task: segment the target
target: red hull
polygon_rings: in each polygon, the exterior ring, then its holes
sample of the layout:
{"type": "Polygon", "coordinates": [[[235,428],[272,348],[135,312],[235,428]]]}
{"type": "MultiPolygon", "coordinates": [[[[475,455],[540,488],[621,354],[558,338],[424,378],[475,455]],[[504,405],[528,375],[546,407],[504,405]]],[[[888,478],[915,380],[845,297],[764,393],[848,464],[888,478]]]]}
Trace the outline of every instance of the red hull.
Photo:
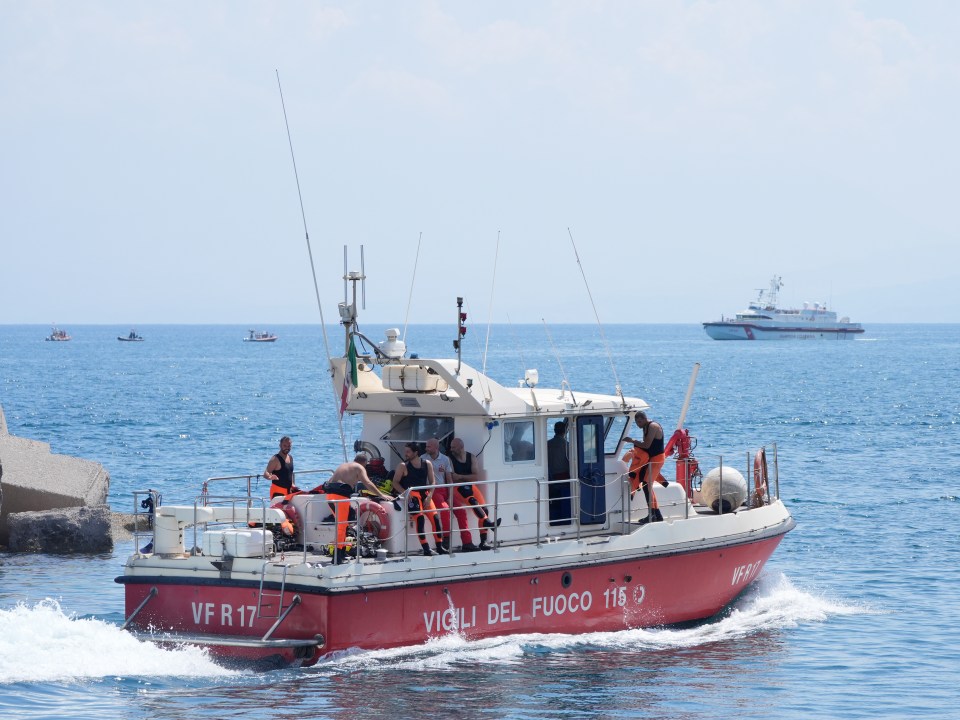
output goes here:
{"type": "MultiPolygon", "coordinates": [[[[260,584],[229,581],[195,585],[175,578],[125,578],[127,616],[134,612],[154,586],[158,591],[137,616],[133,624],[140,632],[149,629],[206,637],[218,657],[312,665],[323,654],[349,648],[373,649],[416,644],[453,631],[468,639],[519,633],[583,633],[672,624],[711,617],[728,605],[758,574],[781,540],[782,535],[750,543],[714,549],[539,572],[534,571],[482,578],[439,580],[386,589],[371,588],[330,591],[308,586],[287,587],[283,598],[286,607],[297,594],[303,602],[292,610],[271,637],[289,639],[324,638],[320,649],[227,647],[215,645],[216,636],[261,638],[272,628],[278,614],[275,606],[262,613],[273,617],[255,618],[260,584]]],[[[264,594],[265,601],[277,602],[276,594],[264,594]]]]}

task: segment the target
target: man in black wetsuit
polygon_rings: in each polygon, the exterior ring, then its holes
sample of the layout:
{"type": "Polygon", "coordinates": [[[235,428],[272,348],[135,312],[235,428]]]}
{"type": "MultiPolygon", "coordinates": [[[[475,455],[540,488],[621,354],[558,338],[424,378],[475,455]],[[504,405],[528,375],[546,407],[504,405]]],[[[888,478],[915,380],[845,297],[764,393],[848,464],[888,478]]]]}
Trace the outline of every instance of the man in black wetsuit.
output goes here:
{"type": "Polygon", "coordinates": [[[499,518],[494,522],[490,520],[486,501],[477,483],[479,477],[477,464],[474,456],[466,451],[462,439],[456,437],[451,440],[450,447],[450,459],[453,466],[452,479],[455,483],[470,483],[457,485],[454,495],[454,507],[471,507],[477,518],[480,541],[479,547],[473,546],[472,542],[464,546],[464,551],[479,550],[492,550],[494,546],[487,544],[488,529],[496,529],[500,524],[503,518],[499,518]]]}
{"type": "Polygon", "coordinates": [[[393,480],[393,489],[398,495],[406,493],[409,515],[415,524],[423,555],[428,556],[447,553],[442,544],[442,530],[432,498],[432,491],[428,486],[436,485],[432,465],[429,460],[422,458],[417,444],[411,442],[404,446],[404,462],[397,466],[393,480]],[[436,552],[431,549],[426,538],[426,521],[428,517],[434,529],[436,552]],[[411,490],[411,488],[421,488],[418,490],[411,490]]]}
{"type": "Polygon", "coordinates": [[[667,487],[668,482],[663,479],[660,472],[665,462],[664,432],[661,425],[657,422],[649,419],[643,411],[636,413],[635,420],[636,424],[643,432],[643,437],[639,440],[628,437],[623,438],[625,443],[631,443],[636,451],[643,451],[650,457],[639,471],[639,481],[648,505],[648,520],[655,522],[663,521],[663,517],[651,484],[656,481],[667,487]]]}
{"type": "Polygon", "coordinates": [[[279,442],[279,452],[271,458],[264,472],[264,478],[271,481],[270,498],[287,495],[299,491],[294,482],[294,463],[290,451],[293,444],[289,436],[283,436],[279,442]]]}

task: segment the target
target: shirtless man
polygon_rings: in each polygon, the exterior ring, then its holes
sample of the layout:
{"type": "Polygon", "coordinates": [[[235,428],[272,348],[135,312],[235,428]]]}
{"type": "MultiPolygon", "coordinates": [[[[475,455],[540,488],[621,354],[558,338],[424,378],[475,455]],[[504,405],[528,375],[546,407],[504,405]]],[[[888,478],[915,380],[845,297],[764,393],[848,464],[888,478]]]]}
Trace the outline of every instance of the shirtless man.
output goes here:
{"type": "Polygon", "coordinates": [[[365,453],[359,453],[352,462],[343,463],[336,468],[330,478],[321,486],[311,492],[321,491],[325,493],[336,523],[336,548],[333,558],[334,564],[341,564],[346,558],[347,536],[351,505],[349,499],[357,489],[358,483],[381,500],[392,500],[386,495],[369,479],[365,468],[368,457],[365,453]]]}
{"type": "Polygon", "coordinates": [[[385,494],[371,481],[366,471],[366,462],[368,456],[364,453],[359,453],[352,462],[343,463],[336,468],[331,476],[323,485],[323,492],[348,497],[356,492],[358,483],[381,500],[392,500],[392,497],[385,494]]]}

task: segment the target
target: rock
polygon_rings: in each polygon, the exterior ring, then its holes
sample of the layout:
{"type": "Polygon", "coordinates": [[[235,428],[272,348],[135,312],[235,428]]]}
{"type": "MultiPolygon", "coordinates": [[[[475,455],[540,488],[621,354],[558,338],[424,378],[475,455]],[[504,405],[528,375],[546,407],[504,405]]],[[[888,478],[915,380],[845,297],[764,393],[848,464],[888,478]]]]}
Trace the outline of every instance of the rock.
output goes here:
{"type": "Polygon", "coordinates": [[[136,515],[129,513],[112,512],[111,521],[111,532],[114,543],[125,541],[132,539],[134,532],[140,532],[152,537],[152,530],[149,524],[149,517],[145,514],[136,515]]]}
{"type": "Polygon", "coordinates": [[[76,507],[51,510],[13,513],[8,516],[9,534],[9,552],[32,552],[66,554],[71,553],[98,553],[111,551],[113,547],[110,508],[106,504],[87,507],[76,507]]]}

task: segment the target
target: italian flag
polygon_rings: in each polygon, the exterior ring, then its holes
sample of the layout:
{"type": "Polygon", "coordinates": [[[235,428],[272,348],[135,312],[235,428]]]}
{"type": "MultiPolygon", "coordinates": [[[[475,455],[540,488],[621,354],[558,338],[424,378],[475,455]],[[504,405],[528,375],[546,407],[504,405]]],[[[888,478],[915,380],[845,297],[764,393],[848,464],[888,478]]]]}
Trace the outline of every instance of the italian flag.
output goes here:
{"type": "Polygon", "coordinates": [[[350,395],[351,387],[356,387],[358,383],[357,356],[355,344],[353,335],[351,335],[347,357],[349,364],[349,372],[345,373],[344,381],[341,394],[340,415],[343,415],[348,404],[350,395]]]}

